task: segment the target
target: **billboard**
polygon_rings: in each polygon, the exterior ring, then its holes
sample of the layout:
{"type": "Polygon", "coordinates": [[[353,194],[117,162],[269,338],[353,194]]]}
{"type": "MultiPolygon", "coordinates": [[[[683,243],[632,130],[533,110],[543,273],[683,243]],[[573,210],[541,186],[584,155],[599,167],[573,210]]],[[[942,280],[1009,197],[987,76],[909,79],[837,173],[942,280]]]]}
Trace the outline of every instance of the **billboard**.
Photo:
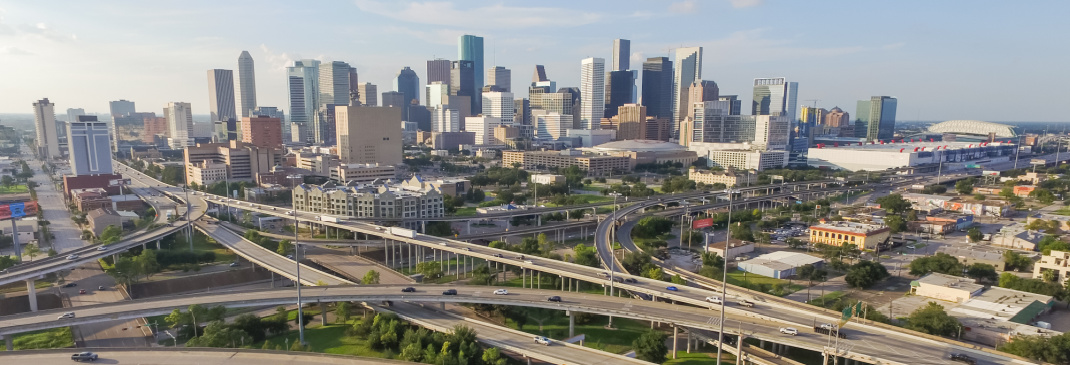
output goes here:
{"type": "Polygon", "coordinates": [[[997,171],[983,171],[982,174],[984,176],[999,176],[1001,172],[997,171]]]}
{"type": "Polygon", "coordinates": [[[30,216],[36,216],[38,207],[37,202],[33,201],[28,202],[6,203],[0,203],[0,220],[6,219],[19,218],[30,216]]]}
{"type": "Polygon", "coordinates": [[[1043,165],[1047,164],[1047,161],[1044,159],[1031,159],[1030,163],[1034,165],[1043,165]]]}
{"type": "Polygon", "coordinates": [[[702,219],[694,220],[693,223],[692,228],[697,229],[709,227],[713,226],[713,218],[704,218],[706,219],[702,219]]]}

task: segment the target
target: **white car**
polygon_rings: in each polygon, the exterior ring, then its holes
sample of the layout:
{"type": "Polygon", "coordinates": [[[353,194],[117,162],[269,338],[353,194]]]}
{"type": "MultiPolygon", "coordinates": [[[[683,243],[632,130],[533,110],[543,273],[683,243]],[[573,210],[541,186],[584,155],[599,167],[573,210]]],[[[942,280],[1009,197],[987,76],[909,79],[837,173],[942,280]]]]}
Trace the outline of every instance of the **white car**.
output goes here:
{"type": "Polygon", "coordinates": [[[79,255],[75,254],[73,254],[66,256],[66,259],[69,260],[74,260],[79,258],[79,255]]]}
{"type": "Polygon", "coordinates": [[[547,346],[551,345],[551,341],[549,338],[542,336],[535,336],[534,339],[535,343],[540,344],[547,346]]]}
{"type": "Polygon", "coordinates": [[[104,245],[97,247],[97,251],[103,251],[107,250],[107,246],[102,246],[104,245]]]}
{"type": "Polygon", "coordinates": [[[493,292],[496,295],[508,295],[508,293],[507,289],[498,289],[493,292]]]}
{"type": "Polygon", "coordinates": [[[780,333],[794,336],[798,335],[798,330],[794,328],[790,327],[781,327],[779,330],[780,333]]]}
{"type": "Polygon", "coordinates": [[[65,312],[60,316],[56,319],[62,319],[75,318],[75,313],[73,312],[65,312]]]}
{"type": "Polygon", "coordinates": [[[828,323],[823,323],[818,326],[819,328],[829,330],[833,330],[834,328],[834,326],[832,324],[828,323]]]}
{"type": "Polygon", "coordinates": [[[722,297],[710,296],[705,298],[706,301],[715,304],[722,304],[723,302],[721,298],[722,297]]]}

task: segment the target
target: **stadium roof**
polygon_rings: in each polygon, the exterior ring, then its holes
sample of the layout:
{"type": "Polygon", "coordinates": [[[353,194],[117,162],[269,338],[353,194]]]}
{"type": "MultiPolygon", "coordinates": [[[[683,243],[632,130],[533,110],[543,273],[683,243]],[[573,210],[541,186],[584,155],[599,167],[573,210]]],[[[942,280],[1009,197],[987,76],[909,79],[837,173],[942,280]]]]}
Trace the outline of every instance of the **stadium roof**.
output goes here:
{"type": "Polygon", "coordinates": [[[995,133],[995,137],[1016,137],[1017,135],[1012,126],[996,123],[973,120],[952,120],[933,125],[928,128],[929,132],[940,133],[987,136],[991,133],[995,133]]]}
{"type": "Polygon", "coordinates": [[[629,151],[633,152],[666,151],[679,151],[686,150],[686,147],[679,144],[668,142],[652,140],[623,140],[610,142],[595,146],[592,149],[596,151],[629,151]]]}

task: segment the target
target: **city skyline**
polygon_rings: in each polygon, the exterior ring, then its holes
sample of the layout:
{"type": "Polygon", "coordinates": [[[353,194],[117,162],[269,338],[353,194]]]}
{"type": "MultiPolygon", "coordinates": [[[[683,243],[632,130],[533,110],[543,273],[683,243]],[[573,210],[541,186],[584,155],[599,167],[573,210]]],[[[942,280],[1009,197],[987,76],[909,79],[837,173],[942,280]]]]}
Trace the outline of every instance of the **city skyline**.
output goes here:
{"type": "Polygon", "coordinates": [[[786,77],[801,84],[798,104],[852,110],[854,102],[872,95],[894,95],[905,102],[899,106],[899,120],[978,119],[992,121],[1062,121],[1067,119],[1049,107],[1062,99],[1058,87],[1070,78],[1058,70],[1051,46],[1065,27],[1054,18],[1067,3],[1012,4],[992,3],[964,14],[960,6],[917,2],[892,6],[850,3],[821,6],[763,1],[726,1],[662,3],[620,2],[618,6],[548,2],[531,7],[474,3],[395,3],[360,1],[300,29],[263,29],[256,24],[316,10],[280,3],[240,19],[199,24],[153,20],[161,14],[178,13],[200,18],[250,11],[240,5],[196,3],[179,12],[155,5],[122,6],[67,3],[68,12],[53,12],[51,6],[0,2],[0,67],[9,87],[0,92],[0,112],[30,113],[32,101],[47,97],[60,109],[83,108],[90,113],[107,113],[107,101],[129,99],[154,112],[170,100],[190,100],[195,115],[209,114],[203,72],[217,68],[237,71],[236,55],[248,50],[257,64],[256,81],[258,106],[273,106],[288,110],[285,68],[298,59],[347,62],[357,68],[362,82],[387,86],[399,68],[410,66],[423,81],[427,59],[456,57],[458,36],[468,34],[484,38],[484,64],[480,72],[494,66],[526,71],[541,63],[560,87],[579,87],[578,61],[588,57],[611,59],[613,39],[630,39],[632,70],[649,57],[667,56],[679,47],[704,47],[703,79],[718,82],[724,94],[740,94],[746,104],[752,78],[786,77]],[[857,14],[875,10],[907,21],[873,29],[857,14]],[[633,22],[665,22],[672,31],[634,30],[633,22]],[[330,31],[353,38],[339,43],[308,37],[330,31]],[[1003,15],[1027,12],[1036,16],[1028,22],[1003,15]],[[801,22],[819,15],[837,22],[801,22]],[[1008,27],[990,30],[977,24],[1000,23],[1008,27]],[[128,34],[130,27],[147,29],[136,35],[128,34]],[[489,21],[465,22],[474,15],[489,21]],[[80,85],[93,85],[93,92],[87,92],[80,85]],[[956,31],[964,27],[972,30],[967,34],[956,31]],[[779,16],[784,22],[767,22],[779,16]],[[980,49],[1001,50],[984,54],[980,49]]]}

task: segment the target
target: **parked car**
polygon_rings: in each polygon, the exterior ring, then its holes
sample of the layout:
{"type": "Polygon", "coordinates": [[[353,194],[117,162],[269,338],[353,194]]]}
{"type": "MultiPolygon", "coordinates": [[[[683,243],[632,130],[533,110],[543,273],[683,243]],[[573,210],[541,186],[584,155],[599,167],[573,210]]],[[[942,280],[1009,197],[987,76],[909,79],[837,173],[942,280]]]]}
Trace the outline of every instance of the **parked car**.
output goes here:
{"type": "Polygon", "coordinates": [[[73,312],[66,312],[64,313],[56,319],[64,319],[71,318],[75,318],[75,312],[71,311],[73,312]]]}
{"type": "Polygon", "coordinates": [[[443,291],[442,295],[457,295],[457,290],[453,289],[450,289],[443,291]]]}
{"type": "Polygon", "coordinates": [[[82,352],[71,355],[71,360],[78,362],[87,361],[94,361],[98,359],[98,355],[94,353],[90,352],[82,352]]]}
{"type": "Polygon", "coordinates": [[[498,289],[493,292],[496,295],[508,295],[508,290],[506,289],[498,289]]]}
{"type": "Polygon", "coordinates": [[[798,335],[798,330],[794,328],[790,327],[781,327],[779,330],[780,333],[794,336],[798,335]]]}
{"type": "Polygon", "coordinates": [[[551,341],[549,338],[542,336],[535,336],[534,339],[535,343],[540,344],[547,346],[551,345],[551,341]]]}
{"type": "Polygon", "coordinates": [[[414,287],[407,287],[402,289],[402,292],[414,292],[416,291],[414,287]]]}
{"type": "Polygon", "coordinates": [[[552,296],[547,298],[547,301],[552,302],[561,302],[562,300],[560,296],[552,296]]]}
{"type": "Polygon", "coordinates": [[[949,355],[949,359],[953,361],[966,363],[971,365],[976,364],[976,360],[971,357],[967,355],[963,354],[962,354],[953,353],[949,355]]]}

